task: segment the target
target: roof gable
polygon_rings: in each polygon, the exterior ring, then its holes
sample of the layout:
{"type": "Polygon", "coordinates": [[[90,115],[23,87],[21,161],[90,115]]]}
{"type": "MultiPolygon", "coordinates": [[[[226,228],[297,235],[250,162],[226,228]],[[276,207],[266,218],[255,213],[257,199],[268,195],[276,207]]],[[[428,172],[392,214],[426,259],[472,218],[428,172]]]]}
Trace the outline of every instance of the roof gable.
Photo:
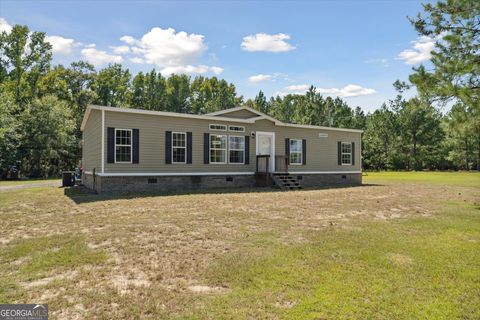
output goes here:
{"type": "Polygon", "coordinates": [[[206,115],[213,116],[221,116],[231,118],[247,119],[257,117],[264,114],[259,113],[255,110],[245,107],[236,107],[215,112],[209,113],[206,115]]]}
{"type": "Polygon", "coordinates": [[[282,124],[282,122],[257,110],[246,106],[238,107],[217,111],[205,115],[212,116],[219,116],[231,118],[244,119],[250,119],[255,121],[262,119],[267,119],[277,124],[282,124]]]}

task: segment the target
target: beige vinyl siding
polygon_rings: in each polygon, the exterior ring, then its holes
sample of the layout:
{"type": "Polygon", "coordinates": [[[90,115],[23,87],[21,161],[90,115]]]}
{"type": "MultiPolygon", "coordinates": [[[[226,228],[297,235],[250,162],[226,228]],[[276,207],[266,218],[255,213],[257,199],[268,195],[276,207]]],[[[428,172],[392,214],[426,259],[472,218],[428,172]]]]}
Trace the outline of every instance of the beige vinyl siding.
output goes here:
{"type": "Polygon", "coordinates": [[[92,171],[95,167],[98,173],[101,169],[101,141],[102,111],[96,110],[91,110],[90,115],[83,132],[82,158],[82,162],[84,171],[92,171]]]}
{"type": "MultiPolygon", "coordinates": [[[[307,165],[290,166],[290,171],[359,171],[361,167],[360,148],[360,133],[328,130],[299,128],[280,126],[275,126],[270,120],[261,120],[251,124],[230,122],[225,124],[245,126],[245,133],[212,131],[208,129],[212,120],[181,118],[105,111],[105,139],[107,139],[106,131],[108,127],[127,129],[139,129],[140,140],[139,147],[139,164],[115,164],[105,163],[105,173],[120,173],[124,172],[134,173],[211,172],[255,172],[256,152],[256,140],[250,137],[250,164],[204,164],[204,133],[228,135],[246,135],[250,136],[252,132],[260,131],[275,132],[275,154],[280,155],[285,155],[285,138],[307,139],[307,165]],[[180,132],[192,132],[192,164],[165,164],[165,131],[180,132]],[[355,166],[338,165],[337,152],[337,141],[344,141],[355,142],[355,166]],[[327,133],[329,138],[319,138],[319,133],[327,133]]],[[[107,144],[105,140],[105,161],[107,161],[107,144]]],[[[89,130],[90,126],[86,127],[85,131],[89,130]]]]}
{"type": "Polygon", "coordinates": [[[255,117],[257,117],[260,115],[251,112],[248,110],[236,110],[238,111],[234,111],[227,113],[225,113],[217,116],[232,118],[247,119],[255,117]]]}

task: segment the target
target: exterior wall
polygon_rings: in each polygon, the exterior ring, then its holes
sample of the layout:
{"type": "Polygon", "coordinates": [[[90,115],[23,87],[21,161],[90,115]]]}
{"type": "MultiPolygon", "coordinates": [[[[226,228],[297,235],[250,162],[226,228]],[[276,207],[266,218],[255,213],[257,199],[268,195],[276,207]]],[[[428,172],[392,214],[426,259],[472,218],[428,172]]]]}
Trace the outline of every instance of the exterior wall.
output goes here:
{"type": "MultiPolygon", "coordinates": [[[[112,173],[157,173],[226,172],[254,172],[256,161],[256,139],[250,138],[250,164],[203,164],[203,137],[204,133],[234,135],[246,135],[250,136],[252,132],[263,131],[275,133],[275,155],[285,155],[285,138],[296,139],[307,139],[307,156],[306,165],[291,165],[288,171],[297,173],[306,172],[331,171],[361,171],[361,134],[357,132],[338,131],[325,129],[316,129],[281,126],[275,126],[270,120],[261,120],[252,124],[239,122],[214,121],[210,120],[172,117],[105,111],[105,140],[107,136],[107,127],[130,129],[139,129],[140,142],[139,147],[139,164],[117,164],[107,163],[107,142],[104,146],[105,162],[105,174],[112,173]],[[193,164],[165,164],[165,131],[192,132],[193,164]],[[355,142],[355,165],[338,165],[337,154],[337,141],[347,141],[355,142]],[[245,126],[245,133],[214,131],[209,130],[209,123],[245,126]],[[320,138],[319,133],[328,134],[328,138],[320,138]]],[[[97,156],[96,160],[89,162],[89,169],[99,164],[100,152],[97,148],[100,143],[100,137],[97,133],[97,145],[87,150],[86,155],[93,151],[97,156]]],[[[83,137],[88,137],[87,132],[91,130],[90,122],[95,118],[88,120],[83,137]]],[[[97,110],[92,110],[91,118],[94,111],[101,113],[97,110]]]]}
{"type": "Polygon", "coordinates": [[[255,117],[257,117],[260,115],[251,112],[247,110],[236,110],[238,111],[234,111],[227,113],[225,113],[218,116],[232,118],[247,119],[255,117]]]}
{"type": "MultiPolygon", "coordinates": [[[[118,176],[114,177],[96,176],[94,181],[92,174],[85,174],[84,185],[91,190],[104,194],[146,193],[155,193],[178,192],[182,193],[196,190],[219,189],[244,188],[251,188],[256,186],[254,175],[229,175],[213,176],[211,175],[199,176],[118,176]],[[151,182],[156,181],[156,183],[148,183],[151,182]]],[[[299,178],[302,186],[308,188],[334,186],[353,186],[360,185],[362,180],[362,173],[353,173],[349,174],[311,174],[293,175],[299,178]]]]}
{"type": "Polygon", "coordinates": [[[102,117],[102,111],[98,110],[91,110],[89,118],[87,123],[83,132],[82,143],[82,163],[84,171],[93,171],[94,167],[98,171],[101,167],[101,139],[102,117]]]}

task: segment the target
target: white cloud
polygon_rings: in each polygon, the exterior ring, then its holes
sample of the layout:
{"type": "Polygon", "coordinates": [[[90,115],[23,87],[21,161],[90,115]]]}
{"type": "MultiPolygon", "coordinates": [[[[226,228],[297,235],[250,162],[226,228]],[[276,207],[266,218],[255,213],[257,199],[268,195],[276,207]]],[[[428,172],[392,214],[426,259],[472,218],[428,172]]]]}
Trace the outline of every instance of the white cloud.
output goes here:
{"type": "Polygon", "coordinates": [[[4,31],[8,32],[9,34],[12,29],[12,26],[3,18],[0,17],[0,33],[4,31]]]}
{"type": "Polygon", "coordinates": [[[301,85],[291,85],[286,87],[285,89],[292,92],[303,92],[308,90],[310,86],[311,85],[303,84],[301,85]]]}
{"type": "Polygon", "coordinates": [[[122,46],[110,46],[110,49],[116,54],[126,54],[130,52],[130,48],[129,47],[125,45],[120,45],[122,46]]]}
{"type": "Polygon", "coordinates": [[[166,29],[156,27],[147,32],[139,41],[129,36],[125,36],[120,39],[124,42],[135,47],[134,52],[142,55],[146,62],[160,66],[178,66],[190,64],[196,61],[207,48],[203,41],[203,35],[192,34],[188,34],[182,31],[177,33],[174,29],[170,28],[166,29]]]}
{"type": "Polygon", "coordinates": [[[204,74],[210,72],[211,72],[218,75],[219,74],[223,72],[223,68],[217,67],[212,67],[204,65],[192,66],[194,65],[185,65],[181,66],[171,66],[163,68],[161,71],[162,74],[167,75],[175,73],[176,74],[204,74]]]}
{"type": "Polygon", "coordinates": [[[284,40],[290,40],[290,36],[282,33],[271,35],[263,33],[257,33],[257,34],[244,37],[241,46],[243,50],[253,52],[257,51],[278,52],[284,52],[293,50],[296,48],[284,40]]]}
{"type": "Polygon", "coordinates": [[[255,75],[251,76],[248,78],[249,82],[253,83],[257,83],[261,82],[266,81],[272,78],[272,76],[271,75],[261,74],[257,74],[259,75],[255,75]]]}
{"type": "MultiPolygon", "coordinates": [[[[373,89],[367,88],[357,85],[349,84],[342,88],[321,88],[317,87],[316,92],[324,95],[331,96],[337,96],[343,98],[354,97],[358,96],[371,95],[377,92],[373,89]]],[[[301,85],[293,85],[285,87],[282,91],[279,91],[275,94],[282,96],[289,94],[304,94],[310,87],[310,85],[303,84],[301,85]]]]}
{"type": "Polygon", "coordinates": [[[200,58],[207,48],[204,42],[204,36],[197,34],[188,34],[182,31],[177,32],[172,28],[164,29],[155,27],[145,34],[139,39],[126,35],[119,39],[127,45],[112,48],[116,53],[121,54],[131,53],[133,56],[130,61],[141,64],[153,64],[160,67],[162,72],[166,74],[177,73],[206,73],[210,72],[216,74],[222,73],[224,69],[216,66],[198,65],[194,65],[200,58]]]}
{"type": "Polygon", "coordinates": [[[95,44],[90,44],[85,47],[85,48],[81,50],[81,52],[83,56],[87,61],[96,66],[100,66],[109,63],[119,63],[123,62],[123,60],[122,56],[118,55],[111,55],[104,51],[98,50],[95,48],[95,44]]]}
{"type": "Polygon", "coordinates": [[[133,37],[129,36],[124,36],[120,38],[120,40],[130,45],[134,45],[137,44],[137,39],[136,41],[133,37]]]}
{"type": "Polygon", "coordinates": [[[418,38],[414,41],[412,41],[413,49],[406,49],[399,53],[396,59],[399,60],[404,60],[406,64],[412,65],[420,63],[428,60],[432,57],[431,52],[434,49],[436,41],[444,35],[440,35],[439,37],[433,38],[426,36],[422,36],[418,38]]]}
{"type": "Polygon", "coordinates": [[[361,96],[373,94],[377,91],[373,90],[375,89],[365,88],[361,86],[352,84],[349,84],[344,87],[339,89],[340,88],[318,88],[315,90],[319,93],[327,95],[342,97],[342,98],[351,97],[361,96]]]}
{"type": "Polygon", "coordinates": [[[49,42],[52,46],[52,52],[55,54],[60,54],[67,55],[72,53],[72,48],[76,45],[74,40],[72,39],[65,38],[60,36],[46,36],[45,38],[47,42],[49,42]]]}

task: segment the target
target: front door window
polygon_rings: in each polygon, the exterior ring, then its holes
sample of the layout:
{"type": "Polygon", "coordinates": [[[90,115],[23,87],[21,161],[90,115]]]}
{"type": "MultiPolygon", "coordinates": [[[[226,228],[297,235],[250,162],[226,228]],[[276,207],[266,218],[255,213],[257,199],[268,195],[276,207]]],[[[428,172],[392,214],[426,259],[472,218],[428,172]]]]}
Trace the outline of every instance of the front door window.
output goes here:
{"type": "Polygon", "coordinates": [[[262,155],[270,155],[271,153],[271,141],[272,137],[270,136],[265,135],[261,135],[258,137],[259,141],[259,154],[262,155]]]}

